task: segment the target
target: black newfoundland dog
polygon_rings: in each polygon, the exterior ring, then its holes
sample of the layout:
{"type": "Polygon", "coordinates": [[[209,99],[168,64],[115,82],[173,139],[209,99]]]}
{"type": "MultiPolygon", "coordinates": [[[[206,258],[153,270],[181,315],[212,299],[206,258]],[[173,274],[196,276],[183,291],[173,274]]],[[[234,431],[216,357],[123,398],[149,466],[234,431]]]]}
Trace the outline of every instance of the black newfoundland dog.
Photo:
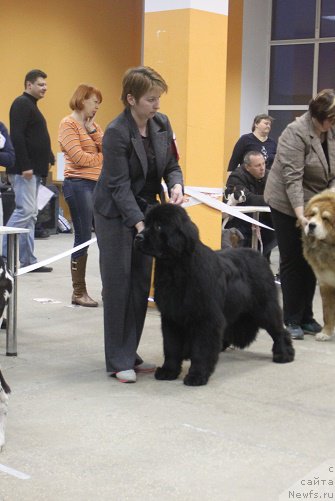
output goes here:
{"type": "Polygon", "coordinates": [[[197,227],[182,207],[171,204],[163,204],[155,207],[149,211],[145,219],[145,230],[136,236],[135,245],[144,253],[156,257],[154,286],[155,290],[155,301],[161,314],[165,363],[155,371],[155,378],[161,380],[172,380],[177,378],[181,371],[181,367],[183,359],[190,359],[191,365],[188,373],[184,379],[184,384],[194,386],[206,384],[215,367],[219,353],[230,345],[240,348],[245,348],[255,340],[259,328],[265,328],[273,340],[273,361],[279,363],[291,362],[294,358],[294,351],[289,333],[283,327],[282,313],[278,301],[273,275],[266,260],[259,252],[245,248],[214,251],[200,241],[197,227]]]}

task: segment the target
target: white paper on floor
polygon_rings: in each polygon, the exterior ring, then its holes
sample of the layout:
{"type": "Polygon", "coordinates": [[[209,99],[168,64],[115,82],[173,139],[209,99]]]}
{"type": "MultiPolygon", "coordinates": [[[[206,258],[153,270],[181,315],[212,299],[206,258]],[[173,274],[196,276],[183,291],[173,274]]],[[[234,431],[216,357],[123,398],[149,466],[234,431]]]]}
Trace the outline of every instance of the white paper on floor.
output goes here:
{"type": "Polygon", "coordinates": [[[34,298],[34,301],[36,301],[43,304],[58,304],[62,302],[51,298],[34,298]]]}

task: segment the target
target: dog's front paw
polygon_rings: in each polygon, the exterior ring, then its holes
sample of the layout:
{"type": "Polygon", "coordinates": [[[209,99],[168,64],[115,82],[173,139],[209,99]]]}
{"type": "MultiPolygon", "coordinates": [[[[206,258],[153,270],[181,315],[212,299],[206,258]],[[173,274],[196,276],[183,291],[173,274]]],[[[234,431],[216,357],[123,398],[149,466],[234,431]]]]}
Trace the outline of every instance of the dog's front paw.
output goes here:
{"type": "Polygon", "coordinates": [[[196,373],[190,374],[190,373],[185,376],[184,380],[184,384],[190,386],[197,386],[206,385],[208,381],[208,376],[204,375],[205,374],[196,373]]]}
{"type": "Polygon", "coordinates": [[[284,332],[284,337],[277,341],[273,345],[273,362],[278,363],[288,363],[293,361],[295,356],[295,351],[292,342],[291,337],[287,331],[284,332]]]}
{"type": "Polygon", "coordinates": [[[293,361],[294,359],[294,352],[293,348],[290,350],[285,351],[287,352],[278,353],[274,353],[273,356],[273,362],[278,363],[288,363],[293,361]]]}
{"type": "Polygon", "coordinates": [[[179,375],[179,371],[163,367],[158,367],[155,372],[155,378],[158,380],[173,380],[177,379],[179,375]]]}
{"type": "Polygon", "coordinates": [[[280,350],[273,350],[273,362],[278,363],[288,363],[293,361],[295,356],[295,352],[293,346],[285,346],[285,349],[281,348],[280,350]]]}
{"type": "Polygon", "coordinates": [[[329,341],[331,338],[331,336],[327,334],[323,331],[320,331],[322,332],[316,334],[315,339],[318,341],[329,341]]]}

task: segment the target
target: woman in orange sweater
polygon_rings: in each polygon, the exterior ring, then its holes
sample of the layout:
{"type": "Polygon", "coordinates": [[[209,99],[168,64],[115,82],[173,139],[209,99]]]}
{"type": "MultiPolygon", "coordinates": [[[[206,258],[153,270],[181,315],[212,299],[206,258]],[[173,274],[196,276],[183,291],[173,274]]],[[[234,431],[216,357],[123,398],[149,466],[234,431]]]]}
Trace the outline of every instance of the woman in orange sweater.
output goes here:
{"type": "MultiPolygon", "coordinates": [[[[103,131],[94,120],[97,111],[102,101],[102,96],[100,90],[85,84],[80,84],[70,101],[70,108],[74,111],[60,122],[58,140],[65,159],[65,164],[63,190],[64,196],[69,208],[74,228],[74,248],[90,239],[93,220],[93,213],[92,194],[102,167],[102,143],[103,131]]],[[[88,246],[71,254],[71,269],[73,288],[72,303],[87,307],[97,307],[98,303],[91,298],[87,292],[85,278],[88,246]]]]}

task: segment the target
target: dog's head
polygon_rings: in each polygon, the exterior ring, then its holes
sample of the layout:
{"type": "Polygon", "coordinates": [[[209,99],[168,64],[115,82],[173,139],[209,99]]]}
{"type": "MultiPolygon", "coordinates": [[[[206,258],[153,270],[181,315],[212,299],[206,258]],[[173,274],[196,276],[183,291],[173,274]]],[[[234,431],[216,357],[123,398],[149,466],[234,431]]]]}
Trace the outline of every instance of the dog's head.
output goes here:
{"type": "Polygon", "coordinates": [[[307,203],[305,210],[305,216],[308,222],[304,229],[304,239],[319,240],[327,241],[330,243],[335,244],[335,193],[327,190],[315,196],[307,203]]]}
{"type": "Polygon", "coordinates": [[[237,189],[235,186],[234,189],[226,188],[225,192],[224,193],[224,201],[227,205],[234,206],[238,204],[243,203],[246,201],[246,197],[245,192],[243,189],[237,189]]]}
{"type": "Polygon", "coordinates": [[[179,206],[168,203],[162,205],[158,205],[151,209],[146,216],[144,221],[145,229],[135,237],[135,246],[143,253],[159,258],[167,259],[180,257],[185,254],[190,254],[199,240],[199,234],[196,225],[192,222],[185,209],[179,206]]]}

